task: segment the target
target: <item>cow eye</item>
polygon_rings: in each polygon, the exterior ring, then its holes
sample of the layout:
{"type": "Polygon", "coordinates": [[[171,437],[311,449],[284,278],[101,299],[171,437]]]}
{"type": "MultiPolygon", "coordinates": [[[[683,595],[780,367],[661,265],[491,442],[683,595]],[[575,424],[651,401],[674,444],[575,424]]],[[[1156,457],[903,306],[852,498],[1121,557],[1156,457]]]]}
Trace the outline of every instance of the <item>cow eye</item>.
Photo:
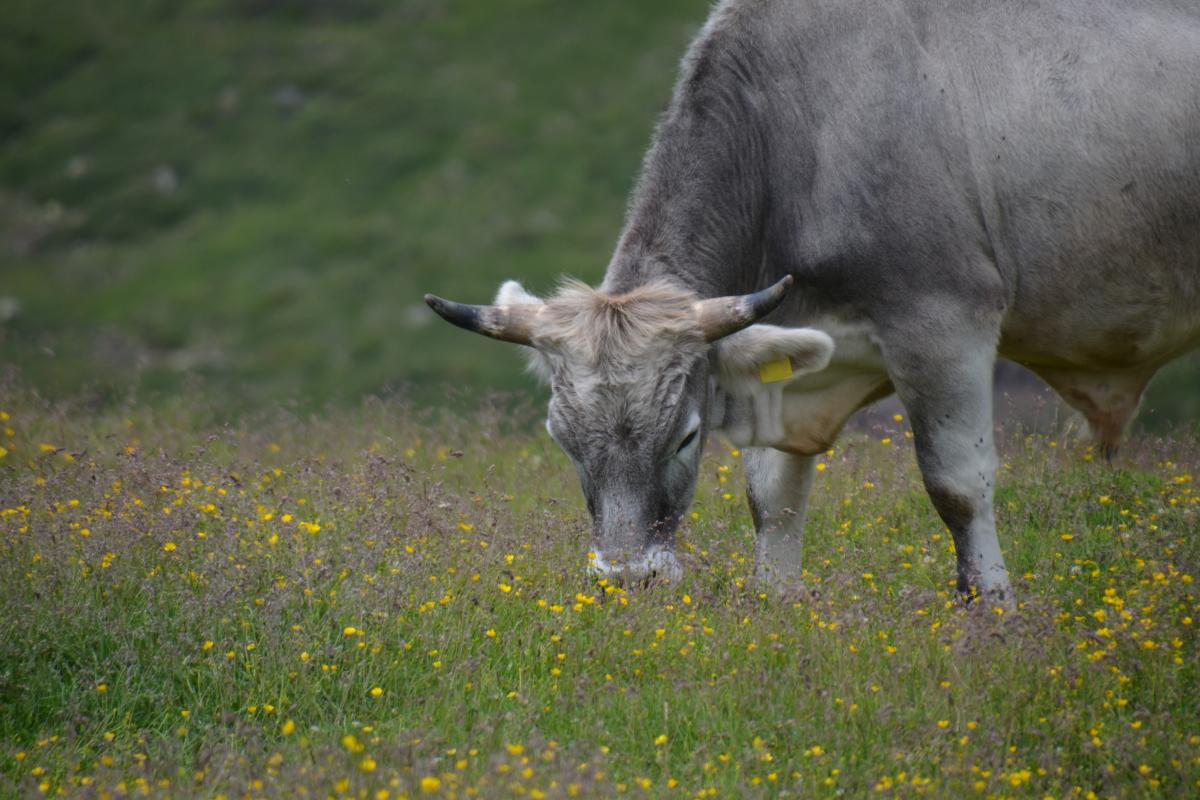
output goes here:
{"type": "Polygon", "coordinates": [[[698,434],[698,428],[693,428],[684,438],[680,443],[677,449],[677,454],[681,452],[695,441],[698,434]]]}

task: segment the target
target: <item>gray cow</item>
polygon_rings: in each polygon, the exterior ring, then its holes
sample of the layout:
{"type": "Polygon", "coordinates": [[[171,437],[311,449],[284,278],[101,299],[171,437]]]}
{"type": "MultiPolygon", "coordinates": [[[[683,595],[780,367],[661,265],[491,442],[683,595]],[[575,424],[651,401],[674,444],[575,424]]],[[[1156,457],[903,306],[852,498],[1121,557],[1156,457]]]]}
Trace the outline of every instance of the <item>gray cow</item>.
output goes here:
{"type": "Polygon", "coordinates": [[[817,454],[828,448],[852,412],[895,391],[908,411],[926,489],[955,541],[960,591],[1003,597],[1010,590],[993,517],[992,374],[997,353],[1030,367],[1085,415],[1105,452],[1114,451],[1150,378],[1161,365],[1200,343],[1200,5],[1191,0],[731,0],[720,3],[684,58],[677,86],[643,165],[626,223],[599,290],[571,283],[545,302],[506,282],[492,306],[469,306],[427,296],[439,315],[467,329],[530,347],[533,366],[552,386],[546,428],[576,464],[594,525],[593,570],[635,576],[679,574],[671,537],[692,496],[706,434],[719,430],[745,450],[749,500],[758,534],[756,575],[784,591],[798,584],[803,518],[817,454]]]}

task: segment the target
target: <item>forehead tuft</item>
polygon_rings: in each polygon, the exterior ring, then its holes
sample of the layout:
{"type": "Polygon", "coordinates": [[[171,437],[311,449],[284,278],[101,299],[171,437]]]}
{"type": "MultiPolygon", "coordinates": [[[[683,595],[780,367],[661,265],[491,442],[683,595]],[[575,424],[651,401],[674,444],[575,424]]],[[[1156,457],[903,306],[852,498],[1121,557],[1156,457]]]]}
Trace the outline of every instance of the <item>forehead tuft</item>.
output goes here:
{"type": "Polygon", "coordinates": [[[668,281],[651,282],[623,294],[607,294],[576,281],[565,282],[556,295],[548,299],[540,318],[535,340],[593,368],[623,371],[668,357],[675,360],[702,353],[704,344],[694,305],[698,299],[694,293],[668,281]]]}

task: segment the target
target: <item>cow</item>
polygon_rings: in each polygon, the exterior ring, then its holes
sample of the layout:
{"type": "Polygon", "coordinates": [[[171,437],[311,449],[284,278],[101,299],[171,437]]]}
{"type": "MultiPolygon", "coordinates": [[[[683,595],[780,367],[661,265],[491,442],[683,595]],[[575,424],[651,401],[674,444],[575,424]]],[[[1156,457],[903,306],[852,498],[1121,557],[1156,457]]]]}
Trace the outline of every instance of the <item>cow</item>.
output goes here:
{"type": "Polygon", "coordinates": [[[545,301],[509,280],[489,307],[425,296],[433,310],[458,327],[528,347],[532,368],[551,385],[546,428],[576,466],[593,523],[591,570],[626,579],[680,575],[672,537],[693,496],[703,443],[716,430],[742,449],[757,540],[755,578],[784,593],[800,588],[802,526],[816,462],[855,411],[894,392],[907,410],[924,487],[955,542],[958,592],[1012,602],[994,519],[993,373],[998,355],[1027,366],[1085,416],[1105,455],[1114,453],[1156,369],[1200,343],[1200,6],[1188,0],[728,0],[717,5],[683,59],[675,89],[643,163],[619,240],[598,289],[570,281],[545,301]]]}

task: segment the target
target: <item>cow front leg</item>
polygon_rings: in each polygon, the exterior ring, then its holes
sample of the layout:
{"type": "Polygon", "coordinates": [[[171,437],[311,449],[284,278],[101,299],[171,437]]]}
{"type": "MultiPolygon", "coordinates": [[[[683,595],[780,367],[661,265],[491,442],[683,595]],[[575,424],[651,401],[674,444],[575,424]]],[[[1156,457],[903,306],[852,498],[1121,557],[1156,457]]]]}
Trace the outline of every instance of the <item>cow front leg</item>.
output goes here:
{"type": "Polygon", "coordinates": [[[801,577],[802,536],[806,506],[814,475],[815,458],[790,454],[770,448],[747,448],[743,451],[747,482],[747,496],[757,534],[755,576],[756,582],[781,593],[797,592],[803,589],[801,577]]]}
{"type": "Polygon", "coordinates": [[[928,494],[953,537],[956,554],[959,592],[968,598],[975,593],[990,600],[1007,601],[1011,595],[1009,579],[997,539],[993,505],[994,480],[997,463],[993,433],[992,393],[995,352],[988,344],[931,357],[923,355],[888,364],[896,390],[909,414],[915,441],[917,459],[928,494]]]}

